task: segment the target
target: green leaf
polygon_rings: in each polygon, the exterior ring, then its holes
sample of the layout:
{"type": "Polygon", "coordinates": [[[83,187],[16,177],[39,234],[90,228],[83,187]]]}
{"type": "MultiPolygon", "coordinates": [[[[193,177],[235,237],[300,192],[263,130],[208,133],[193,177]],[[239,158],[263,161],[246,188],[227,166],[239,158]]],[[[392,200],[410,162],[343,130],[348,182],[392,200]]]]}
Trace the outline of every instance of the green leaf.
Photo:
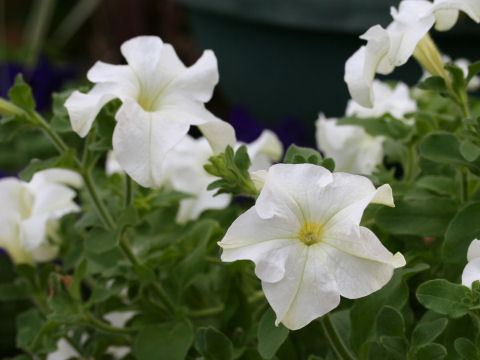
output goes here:
{"type": "Polygon", "coordinates": [[[348,117],[342,118],[338,120],[338,125],[352,125],[362,127],[370,136],[386,136],[396,140],[409,138],[413,132],[413,127],[407,125],[404,121],[393,118],[391,115],[386,115],[379,118],[368,118],[348,117]]]}
{"type": "Polygon", "coordinates": [[[229,360],[233,358],[233,346],[230,340],[223,333],[216,329],[212,327],[207,328],[203,327],[198,329],[195,339],[195,347],[200,354],[205,357],[209,360],[229,360]]]}
{"type": "Polygon", "coordinates": [[[81,293],[81,283],[84,278],[85,278],[87,271],[87,262],[86,260],[82,260],[75,270],[75,273],[69,290],[73,298],[77,300],[82,300],[81,293]]]}
{"type": "Polygon", "coordinates": [[[459,210],[458,212],[448,225],[445,235],[445,239],[443,245],[442,250],[444,261],[451,263],[465,263],[467,251],[469,245],[473,239],[480,236],[480,222],[478,221],[480,218],[480,202],[474,202],[476,203],[471,203],[459,210]]]}
{"type": "Polygon", "coordinates": [[[480,147],[475,144],[469,140],[463,140],[460,144],[460,151],[463,157],[468,161],[475,161],[480,155],[480,147]]]}
{"type": "Polygon", "coordinates": [[[34,340],[37,334],[43,326],[45,321],[41,314],[40,309],[33,308],[21,314],[17,318],[17,336],[16,343],[19,348],[29,351],[34,340]]]}
{"type": "Polygon", "coordinates": [[[480,174],[480,161],[472,162],[465,160],[460,151],[460,141],[456,136],[450,133],[442,132],[434,132],[426,136],[420,144],[420,153],[422,157],[435,162],[444,164],[469,167],[468,168],[476,174],[480,174]]]}
{"type": "Polygon", "coordinates": [[[457,190],[455,182],[452,178],[445,176],[431,175],[433,176],[423,176],[416,182],[416,186],[420,188],[425,189],[437,194],[445,196],[447,195],[450,196],[456,192],[457,190]]]}
{"type": "Polygon", "coordinates": [[[25,285],[9,283],[5,283],[7,284],[0,284],[0,301],[7,301],[23,299],[27,297],[28,295],[27,288],[26,290],[25,285]]]}
{"type": "Polygon", "coordinates": [[[452,87],[454,91],[456,94],[460,94],[465,91],[466,85],[463,70],[458,67],[459,66],[453,65],[448,65],[444,67],[450,73],[452,81],[452,87]]]}
{"type": "Polygon", "coordinates": [[[390,282],[378,291],[368,296],[355,301],[350,312],[350,316],[352,329],[351,336],[351,342],[353,350],[357,351],[366,343],[369,338],[373,338],[373,331],[376,323],[372,321],[383,307],[387,305],[399,310],[407,303],[409,291],[407,286],[404,281],[412,276],[429,268],[427,264],[418,264],[410,268],[404,268],[396,270],[390,282]]]}
{"type": "Polygon", "coordinates": [[[405,331],[405,324],[403,316],[398,310],[393,307],[386,305],[382,309],[377,316],[376,321],[376,333],[377,337],[385,336],[404,337],[405,331]]]}
{"type": "Polygon", "coordinates": [[[417,85],[418,88],[423,90],[427,90],[434,91],[440,93],[446,93],[448,92],[445,81],[442,77],[438,76],[431,76],[426,79],[422,82],[417,85]]]}
{"type": "Polygon", "coordinates": [[[109,231],[103,228],[92,228],[88,233],[85,239],[85,246],[88,251],[93,253],[100,254],[105,252],[111,250],[117,246],[117,237],[115,232],[109,231]]]}
{"type": "Polygon", "coordinates": [[[280,323],[279,326],[275,326],[275,315],[273,311],[269,308],[264,314],[261,319],[259,325],[257,334],[258,338],[258,350],[261,356],[265,359],[271,359],[289,335],[289,330],[280,323]]]}
{"type": "Polygon", "coordinates": [[[74,168],[74,164],[75,154],[74,150],[69,150],[59,156],[52,157],[48,159],[44,160],[33,159],[28,166],[20,172],[19,177],[24,181],[29,182],[32,178],[35,173],[41,170],[52,168],[63,168],[70,169],[74,168]]]}
{"type": "Polygon", "coordinates": [[[393,234],[404,235],[411,235],[435,237],[443,237],[449,222],[454,217],[457,203],[450,199],[431,196],[426,198],[402,199],[395,200],[395,208],[383,207],[376,213],[375,220],[377,225],[393,234]]]}
{"type": "Polygon", "coordinates": [[[467,360],[480,360],[480,355],[479,351],[475,345],[470,339],[464,338],[463,337],[455,340],[454,344],[456,352],[459,354],[462,359],[467,360]]]}
{"type": "Polygon", "coordinates": [[[27,111],[33,111],[36,106],[30,86],[24,82],[22,74],[18,74],[15,80],[14,84],[10,90],[9,89],[8,95],[12,102],[27,111]]]}
{"type": "Polygon", "coordinates": [[[283,162],[287,164],[311,163],[316,165],[320,165],[323,161],[321,154],[317,151],[313,149],[305,147],[300,147],[293,144],[290,145],[285,154],[283,162]]]}
{"type": "Polygon", "coordinates": [[[420,348],[416,351],[415,355],[417,360],[440,360],[445,358],[447,354],[447,352],[446,348],[442,345],[435,343],[431,343],[420,348]]]}
{"type": "Polygon", "coordinates": [[[474,76],[478,74],[480,71],[480,61],[478,61],[474,63],[469,65],[468,68],[468,74],[466,78],[466,83],[468,84],[474,76]]]}
{"type": "Polygon", "coordinates": [[[133,352],[138,360],[155,360],[159,359],[166,360],[184,360],[192,344],[194,335],[191,324],[186,321],[171,324],[151,325],[142,328],[134,340],[133,352]]]}
{"type": "Polygon", "coordinates": [[[463,301],[468,295],[469,289],[461,285],[452,283],[444,279],[437,279],[433,280],[430,280],[420,285],[417,289],[416,294],[417,298],[422,305],[440,314],[447,315],[452,318],[458,318],[466,314],[469,310],[469,306],[463,301]]]}
{"type": "Polygon", "coordinates": [[[404,337],[386,336],[381,336],[380,339],[380,343],[384,348],[389,353],[392,358],[399,359],[405,359],[406,357],[407,349],[408,345],[407,341],[404,337]],[[395,356],[391,355],[395,354],[395,356]]]}
{"type": "Polygon", "coordinates": [[[412,347],[421,347],[430,343],[434,341],[445,329],[449,320],[442,318],[433,321],[422,322],[417,325],[412,333],[411,344],[412,347]]]}

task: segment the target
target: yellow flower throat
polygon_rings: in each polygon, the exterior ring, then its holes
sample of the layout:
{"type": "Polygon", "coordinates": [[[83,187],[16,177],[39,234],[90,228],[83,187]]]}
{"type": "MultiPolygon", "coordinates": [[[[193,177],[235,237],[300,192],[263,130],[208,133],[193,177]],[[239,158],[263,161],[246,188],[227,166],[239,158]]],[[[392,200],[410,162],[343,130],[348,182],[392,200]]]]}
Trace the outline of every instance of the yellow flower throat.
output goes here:
{"type": "Polygon", "coordinates": [[[323,226],[319,224],[312,222],[306,222],[301,228],[297,236],[300,241],[307,245],[312,245],[321,241],[323,230],[323,226]]]}

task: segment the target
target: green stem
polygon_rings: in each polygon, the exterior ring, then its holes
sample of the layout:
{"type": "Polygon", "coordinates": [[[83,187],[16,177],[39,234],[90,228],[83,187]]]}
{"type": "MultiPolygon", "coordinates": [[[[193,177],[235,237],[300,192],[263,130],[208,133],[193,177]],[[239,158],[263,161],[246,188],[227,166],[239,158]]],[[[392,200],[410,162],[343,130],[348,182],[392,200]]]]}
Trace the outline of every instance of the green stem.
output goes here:
{"type": "Polygon", "coordinates": [[[193,310],[189,311],[188,316],[191,317],[195,318],[202,317],[206,317],[216,315],[224,311],[225,307],[223,304],[222,304],[215,307],[199,310],[193,310]]]}
{"type": "Polygon", "coordinates": [[[85,183],[86,188],[94,204],[98,214],[105,225],[111,230],[115,229],[115,224],[111,216],[103,202],[100,198],[97,191],[91,175],[91,172],[87,170],[82,172],[82,176],[85,183]]]}
{"type": "Polygon", "coordinates": [[[128,328],[120,328],[114,327],[105,322],[98,319],[94,317],[91,313],[87,312],[85,312],[85,319],[87,323],[93,326],[98,329],[102,330],[109,333],[125,334],[129,334],[133,333],[137,331],[136,329],[128,328]]]}
{"type": "Polygon", "coordinates": [[[321,326],[330,344],[338,358],[344,360],[355,360],[355,357],[353,356],[340,337],[328,313],[320,319],[321,326]]]}
{"type": "Polygon", "coordinates": [[[60,137],[57,133],[52,130],[49,125],[43,118],[41,115],[36,112],[31,112],[29,114],[36,124],[38,124],[60,153],[63,153],[69,150],[69,148],[60,137]]]}
{"type": "Polygon", "coordinates": [[[461,180],[460,185],[461,190],[460,194],[461,200],[462,203],[468,201],[469,196],[468,195],[468,170],[462,169],[460,169],[461,180]]]}
{"type": "Polygon", "coordinates": [[[134,184],[132,180],[129,175],[125,173],[124,175],[125,189],[125,193],[124,204],[126,209],[129,206],[133,203],[134,195],[134,184]]]}
{"type": "Polygon", "coordinates": [[[257,291],[255,293],[248,297],[248,303],[251,304],[256,302],[264,298],[264,292],[261,290],[257,291]]]}
{"type": "MultiPolygon", "coordinates": [[[[158,296],[165,306],[168,312],[171,314],[175,313],[175,307],[173,303],[163,288],[158,282],[154,281],[152,284],[153,288],[158,296]]],[[[121,236],[119,243],[120,247],[124,253],[134,266],[139,268],[143,267],[143,265],[136,256],[131,249],[125,238],[121,236]]]]}

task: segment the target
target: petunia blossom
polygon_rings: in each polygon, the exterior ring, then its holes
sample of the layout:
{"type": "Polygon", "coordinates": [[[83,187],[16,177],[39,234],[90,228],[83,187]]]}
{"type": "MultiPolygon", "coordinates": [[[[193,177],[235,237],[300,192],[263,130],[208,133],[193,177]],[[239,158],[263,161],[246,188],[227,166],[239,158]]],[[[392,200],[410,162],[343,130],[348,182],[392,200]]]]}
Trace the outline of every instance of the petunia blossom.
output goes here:
{"type": "Polygon", "coordinates": [[[154,36],[139,36],[124,42],[121,47],[121,52],[127,61],[127,65],[111,65],[99,61],[88,71],[87,78],[96,85],[86,94],[75,91],[64,104],[68,111],[73,129],[81,136],[85,136],[89,131],[96,116],[102,107],[111,100],[117,98],[121,100],[122,104],[115,116],[117,123],[115,127],[112,140],[114,154],[122,168],[140,185],[148,187],[157,187],[161,185],[162,175],[162,163],[167,153],[185,137],[191,125],[197,126],[207,139],[215,152],[223,151],[227,145],[235,145],[235,134],[233,128],[227,123],[216,117],[205,108],[204,103],[209,101],[219,78],[216,57],[212,51],[206,50],[194,65],[186,67],[177,56],[173,47],[154,36]]]}
{"type": "Polygon", "coordinates": [[[370,180],[361,176],[342,173],[332,173],[322,167],[310,164],[278,164],[270,167],[264,186],[254,206],[249,209],[234,221],[219,244],[224,249],[220,259],[227,262],[245,259],[255,262],[255,273],[261,280],[264,293],[277,316],[276,324],[282,323],[291,330],[299,329],[338,306],[341,296],[351,299],[367,296],[385,285],[392,276],[394,268],[405,265],[405,261],[400,252],[394,255],[386,249],[372,231],[359,225],[364,210],[369,203],[375,203],[393,206],[392,190],[388,184],[376,189],[370,180]]]}
{"type": "Polygon", "coordinates": [[[78,211],[79,207],[73,200],[77,194],[71,187],[77,188],[82,186],[82,179],[79,174],[69,170],[59,169],[49,169],[37,172],[29,183],[24,182],[16,178],[11,177],[0,179],[0,246],[6,250],[15,263],[29,263],[33,261],[47,261],[53,259],[58,252],[59,244],[55,241],[58,219],[67,213],[78,211]]]}
{"type": "Polygon", "coordinates": [[[473,282],[480,279],[480,240],[474,239],[469,246],[467,253],[467,258],[468,262],[463,271],[462,276],[462,283],[463,285],[471,288],[473,282]]]}
{"type": "Polygon", "coordinates": [[[335,169],[338,171],[348,172],[356,174],[371,174],[381,162],[383,158],[383,151],[382,144],[385,138],[381,136],[374,137],[368,134],[362,127],[353,125],[337,125],[337,118],[326,118],[322,112],[316,122],[316,133],[317,147],[323,152],[326,157],[332,158],[335,162],[335,169]]]}
{"type": "Polygon", "coordinates": [[[385,29],[379,25],[371,26],[360,38],[367,41],[366,45],[360,47],[347,61],[345,65],[345,81],[352,97],[356,102],[365,107],[372,107],[374,103],[374,91],[371,86],[376,73],[383,74],[389,74],[398,66],[404,65],[412,55],[434,75],[447,77],[438,51],[428,35],[428,31],[435,25],[436,29],[442,31],[448,30],[456,23],[459,11],[463,11],[475,21],[480,23],[480,6],[478,0],[437,0],[433,2],[425,0],[405,0],[400,2],[398,9],[392,7],[391,12],[393,20],[385,29]]]}

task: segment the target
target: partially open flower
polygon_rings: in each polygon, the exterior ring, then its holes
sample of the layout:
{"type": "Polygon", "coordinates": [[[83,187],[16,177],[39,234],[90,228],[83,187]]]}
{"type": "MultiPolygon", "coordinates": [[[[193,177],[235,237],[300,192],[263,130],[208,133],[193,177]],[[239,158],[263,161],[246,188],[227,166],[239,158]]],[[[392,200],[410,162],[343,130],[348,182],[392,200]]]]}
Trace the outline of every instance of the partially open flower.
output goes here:
{"type": "Polygon", "coordinates": [[[374,103],[374,92],[372,88],[372,82],[376,73],[385,74],[391,73],[395,67],[405,64],[412,54],[431,74],[447,78],[439,53],[428,35],[428,31],[435,25],[436,29],[442,31],[450,29],[456,22],[460,10],[466,13],[476,22],[480,22],[480,6],[477,0],[437,0],[433,2],[422,0],[405,0],[400,2],[399,9],[392,8],[391,12],[393,20],[386,29],[377,24],[366,31],[360,38],[366,40],[367,44],[361,47],[348,59],[345,65],[345,79],[352,97],[356,102],[365,107],[372,107],[374,103]]]}
{"type": "Polygon", "coordinates": [[[331,173],[323,167],[309,164],[276,164],[269,169],[264,186],[254,206],[234,221],[219,244],[223,249],[222,260],[227,262],[244,259],[251,260],[255,263],[255,273],[262,281],[263,290],[277,317],[277,321],[294,330],[304,327],[310,322],[335,308],[340,303],[340,296],[353,299],[368,295],[384,286],[392,277],[393,269],[404,265],[405,261],[400,252],[394,255],[385,248],[372,231],[359,225],[364,210],[369,203],[377,203],[394,206],[390,185],[384,185],[376,189],[366,177],[342,173],[331,173]]]}
{"type": "Polygon", "coordinates": [[[328,119],[321,113],[316,122],[316,133],[317,147],[328,157],[332,158],[335,162],[335,169],[338,171],[348,172],[356,174],[371,174],[379,163],[381,163],[383,156],[383,151],[382,144],[385,138],[380,136],[374,137],[365,132],[363,128],[359,126],[349,125],[337,125],[337,119],[333,118],[328,119]]]}
{"type": "MultiPolygon", "coordinates": [[[[230,202],[232,196],[225,194],[214,196],[216,190],[207,190],[208,185],[218,179],[205,171],[204,166],[208,161],[209,157],[213,156],[213,151],[205,138],[196,139],[187,136],[170,151],[165,160],[163,172],[165,176],[164,182],[174,189],[190,194],[194,197],[181,200],[176,220],[180,223],[184,223],[189,220],[197,218],[204,210],[225,208],[230,202]]],[[[283,151],[281,143],[273,132],[265,130],[258,139],[249,144],[245,144],[252,163],[250,170],[254,171],[267,169],[274,161],[278,161],[282,155],[283,151]]]]}
{"type": "Polygon", "coordinates": [[[468,249],[467,254],[467,258],[468,262],[463,271],[462,276],[462,284],[466,286],[471,288],[473,282],[480,279],[480,240],[474,239],[471,243],[468,249]]]}
{"type": "Polygon", "coordinates": [[[79,174],[72,171],[61,169],[51,169],[37,172],[28,184],[16,178],[4,178],[0,180],[0,246],[6,250],[15,263],[28,263],[34,261],[47,261],[53,259],[58,251],[58,243],[55,242],[57,222],[59,218],[68,213],[79,210],[78,206],[73,200],[77,193],[68,186],[79,188],[82,184],[82,180],[79,174]]]}
{"type": "Polygon", "coordinates": [[[85,136],[89,131],[96,116],[102,107],[111,100],[117,98],[121,100],[122,104],[115,116],[117,122],[113,135],[113,151],[122,168],[140,185],[148,187],[157,187],[161,185],[161,175],[162,163],[168,151],[176,145],[187,133],[191,125],[197,125],[208,140],[215,152],[224,151],[226,145],[235,145],[235,136],[233,128],[227,123],[217,118],[205,108],[204,103],[210,99],[218,79],[217,61],[212,51],[207,50],[193,66],[187,67],[180,61],[171,45],[163,43],[160,38],[153,36],[140,36],[129,40],[122,44],[121,51],[129,65],[114,65],[98,62],[88,71],[87,78],[96,85],[86,94],[76,91],[67,99],[65,106],[68,111],[73,129],[81,136],[85,136]]]}

